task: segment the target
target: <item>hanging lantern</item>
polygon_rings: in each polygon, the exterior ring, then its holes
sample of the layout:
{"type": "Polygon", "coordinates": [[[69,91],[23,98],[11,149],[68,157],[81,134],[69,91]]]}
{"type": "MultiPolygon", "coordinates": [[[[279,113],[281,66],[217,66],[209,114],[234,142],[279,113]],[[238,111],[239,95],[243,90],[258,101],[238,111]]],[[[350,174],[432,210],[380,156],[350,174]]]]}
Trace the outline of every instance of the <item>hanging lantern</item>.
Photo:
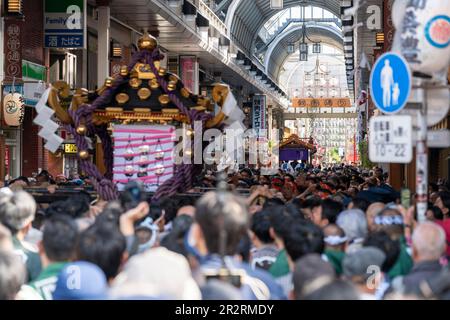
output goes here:
{"type": "Polygon", "coordinates": [[[16,127],[21,125],[23,121],[24,111],[25,111],[24,104],[24,100],[21,94],[17,93],[8,93],[3,99],[3,113],[5,122],[8,126],[12,126],[16,127]]]}
{"type": "Polygon", "coordinates": [[[148,166],[148,160],[149,160],[147,155],[141,155],[139,158],[138,164],[140,168],[147,168],[148,166]]]}
{"type": "Polygon", "coordinates": [[[156,160],[160,160],[164,158],[165,154],[160,143],[158,141],[158,144],[155,150],[155,158],[156,160]]]}
{"type": "Polygon", "coordinates": [[[164,174],[165,170],[164,166],[162,164],[158,164],[160,165],[155,166],[155,174],[158,176],[162,176],[160,175],[164,174]]]}
{"type": "Polygon", "coordinates": [[[133,165],[127,165],[125,168],[125,175],[128,177],[132,177],[134,174],[134,169],[133,165]]]}
{"type": "Polygon", "coordinates": [[[393,50],[401,53],[408,62],[412,70],[431,75],[448,67],[450,60],[450,7],[446,1],[409,1],[404,11],[399,10],[401,4],[396,4],[394,14],[397,25],[399,15],[403,15],[401,24],[394,39],[393,50]],[[442,57],[442,59],[436,59],[436,57],[442,57]]]}

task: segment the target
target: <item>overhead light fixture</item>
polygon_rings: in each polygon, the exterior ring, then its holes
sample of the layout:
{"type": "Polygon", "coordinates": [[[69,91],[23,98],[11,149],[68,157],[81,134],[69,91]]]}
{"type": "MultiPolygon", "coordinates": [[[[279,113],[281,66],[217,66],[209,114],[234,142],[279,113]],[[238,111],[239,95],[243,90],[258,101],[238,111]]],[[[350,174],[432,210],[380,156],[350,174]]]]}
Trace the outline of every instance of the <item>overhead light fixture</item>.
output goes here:
{"type": "Polygon", "coordinates": [[[119,59],[121,59],[123,54],[122,46],[118,43],[117,42],[113,42],[112,44],[112,48],[111,52],[112,58],[119,59]]]}
{"type": "Polygon", "coordinates": [[[377,46],[382,46],[384,45],[385,37],[384,33],[383,32],[379,32],[377,33],[376,34],[376,42],[377,46]]]}
{"type": "Polygon", "coordinates": [[[308,44],[306,40],[313,44],[313,48],[312,52],[315,53],[320,53],[321,51],[321,47],[320,42],[316,42],[312,40],[308,37],[306,28],[305,19],[306,15],[305,14],[305,8],[303,5],[301,13],[301,17],[303,21],[302,30],[302,34],[301,41],[299,45],[300,57],[299,61],[308,61],[308,44]]]}
{"type": "Polygon", "coordinates": [[[12,15],[23,15],[23,5],[22,0],[6,0],[6,10],[7,14],[12,15]]]}
{"type": "Polygon", "coordinates": [[[293,54],[295,51],[295,44],[291,42],[289,44],[288,42],[287,49],[288,54],[293,54]]]}
{"type": "Polygon", "coordinates": [[[308,53],[306,52],[300,52],[300,56],[299,60],[302,61],[308,61],[308,53]]]}
{"type": "Polygon", "coordinates": [[[321,53],[321,43],[314,43],[312,48],[312,52],[317,54],[321,53]]]}

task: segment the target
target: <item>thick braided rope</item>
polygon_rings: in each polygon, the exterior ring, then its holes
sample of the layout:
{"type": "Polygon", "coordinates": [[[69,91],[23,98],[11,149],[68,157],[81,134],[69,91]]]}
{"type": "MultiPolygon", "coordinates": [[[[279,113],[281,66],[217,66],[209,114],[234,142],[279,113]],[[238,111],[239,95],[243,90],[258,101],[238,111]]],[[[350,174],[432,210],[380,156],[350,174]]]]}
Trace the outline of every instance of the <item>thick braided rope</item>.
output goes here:
{"type": "MultiPolygon", "coordinates": [[[[117,90],[119,86],[126,82],[126,77],[119,75],[113,83],[112,87],[109,88],[90,105],[84,103],[77,111],[70,110],[69,113],[74,121],[74,126],[65,125],[65,129],[74,136],[75,142],[79,150],[88,150],[88,143],[84,137],[76,132],[77,127],[84,122],[88,130],[88,134],[97,134],[102,141],[102,145],[103,149],[105,166],[107,171],[104,176],[100,173],[97,167],[87,159],[80,159],[80,167],[92,180],[92,184],[99,194],[101,198],[108,201],[117,199],[118,195],[117,188],[112,181],[113,153],[112,141],[107,131],[107,127],[103,126],[99,128],[94,126],[92,119],[93,112],[98,108],[108,102],[113,93],[117,90]]],[[[143,59],[149,52],[141,51],[135,54],[127,68],[129,72],[139,60],[143,59]]]]}
{"type": "MultiPolygon", "coordinates": [[[[185,191],[193,186],[193,179],[196,169],[194,164],[182,164],[177,166],[173,177],[161,185],[153,197],[154,200],[157,200],[164,196],[165,197],[172,196],[179,192],[185,191]]],[[[153,57],[148,55],[146,63],[149,64],[160,86],[169,97],[172,102],[176,105],[180,112],[186,115],[191,124],[191,128],[194,129],[194,121],[202,121],[202,125],[204,126],[205,122],[211,118],[211,115],[200,112],[196,110],[188,110],[176,94],[168,90],[168,84],[164,77],[159,75],[159,70],[155,67],[153,57]]]]}

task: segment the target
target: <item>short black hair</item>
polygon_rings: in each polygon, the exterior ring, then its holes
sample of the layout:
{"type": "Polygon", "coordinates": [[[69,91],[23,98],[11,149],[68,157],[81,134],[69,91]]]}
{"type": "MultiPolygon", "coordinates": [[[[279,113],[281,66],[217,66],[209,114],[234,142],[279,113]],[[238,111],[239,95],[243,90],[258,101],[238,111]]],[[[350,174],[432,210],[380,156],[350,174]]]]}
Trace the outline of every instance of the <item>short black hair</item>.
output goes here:
{"type": "Polygon", "coordinates": [[[438,195],[441,199],[444,206],[446,208],[450,209],[450,192],[444,191],[440,192],[439,191],[438,195]]]}
{"type": "Polygon", "coordinates": [[[335,224],[337,219],[337,217],[343,210],[343,206],[340,202],[330,199],[325,199],[322,203],[322,218],[326,218],[329,222],[331,224],[335,224]]]}
{"type": "Polygon", "coordinates": [[[111,223],[103,223],[101,224],[95,223],[81,234],[78,249],[78,259],[96,264],[98,266],[102,269],[108,279],[114,278],[118,273],[122,260],[122,256],[126,249],[126,242],[125,238],[115,224],[111,223]]]}
{"type": "Polygon", "coordinates": [[[294,211],[287,207],[278,205],[279,206],[272,206],[268,208],[270,220],[270,224],[273,229],[275,233],[278,237],[282,237],[286,232],[291,222],[295,219],[296,215],[294,211]]]}
{"type": "Polygon", "coordinates": [[[370,202],[366,199],[357,197],[356,198],[352,200],[353,205],[353,209],[359,209],[363,211],[364,212],[366,212],[369,206],[370,206],[370,202]]]}
{"type": "Polygon", "coordinates": [[[88,194],[81,192],[79,194],[71,196],[65,201],[66,213],[70,215],[70,216],[74,218],[78,218],[82,217],[87,213],[89,212],[90,206],[90,198],[88,194]]]}
{"type": "Polygon", "coordinates": [[[242,261],[248,263],[250,260],[250,253],[252,245],[250,237],[249,238],[248,234],[244,234],[239,243],[237,249],[237,254],[241,257],[242,261]]]}
{"type": "Polygon", "coordinates": [[[283,206],[285,204],[284,201],[279,198],[270,198],[272,199],[267,199],[264,203],[263,208],[268,208],[274,206],[283,206]]]}
{"type": "Polygon", "coordinates": [[[270,236],[270,229],[271,225],[270,220],[270,215],[269,211],[266,209],[255,213],[252,217],[251,224],[251,230],[259,240],[265,244],[271,243],[274,239],[270,236]]]}
{"type": "Polygon", "coordinates": [[[169,234],[161,240],[161,246],[169,250],[177,253],[187,257],[188,253],[184,244],[184,239],[190,228],[193,222],[193,217],[185,215],[180,215],[173,220],[173,227],[169,234]]]}
{"type": "Polygon", "coordinates": [[[293,219],[290,223],[285,232],[282,236],[285,248],[288,254],[294,262],[306,254],[315,253],[322,254],[324,250],[324,246],[323,233],[321,229],[313,223],[309,221],[297,219],[293,219]]]}
{"type": "MultiPolygon", "coordinates": [[[[179,206],[178,207],[178,202],[176,198],[164,198],[159,201],[159,205],[161,209],[165,211],[164,219],[166,224],[172,221],[176,217],[179,206]]],[[[159,217],[155,217],[154,220],[155,220],[159,217]]]]}
{"type": "Polygon", "coordinates": [[[444,215],[441,209],[440,208],[429,203],[428,207],[427,211],[428,210],[432,211],[433,215],[433,217],[437,220],[444,220],[444,215]]]}
{"type": "Polygon", "coordinates": [[[375,247],[383,251],[386,256],[386,258],[382,266],[382,272],[388,272],[395,264],[400,254],[401,247],[400,246],[400,242],[397,240],[392,240],[389,234],[384,231],[378,231],[367,236],[363,243],[363,246],[368,247],[375,247]]]}
{"type": "Polygon", "coordinates": [[[62,262],[69,261],[74,255],[78,237],[78,230],[75,221],[66,215],[56,215],[45,221],[42,241],[45,252],[47,256],[51,261],[58,262],[62,262]]]}
{"type": "Polygon", "coordinates": [[[308,198],[303,202],[302,207],[303,208],[313,209],[313,208],[321,206],[322,202],[322,200],[318,197],[314,196],[309,198],[308,198]]]}

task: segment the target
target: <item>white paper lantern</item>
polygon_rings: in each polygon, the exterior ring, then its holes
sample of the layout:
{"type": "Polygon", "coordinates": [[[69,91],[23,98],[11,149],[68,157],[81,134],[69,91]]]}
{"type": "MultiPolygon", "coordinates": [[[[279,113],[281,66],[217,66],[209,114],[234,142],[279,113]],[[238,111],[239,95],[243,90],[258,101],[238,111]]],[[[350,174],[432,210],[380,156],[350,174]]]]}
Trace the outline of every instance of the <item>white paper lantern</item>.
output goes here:
{"type": "Polygon", "coordinates": [[[405,11],[401,25],[397,32],[401,34],[400,38],[395,39],[397,51],[400,42],[401,53],[409,63],[413,71],[417,71],[428,74],[432,74],[448,67],[450,60],[450,8],[449,1],[435,0],[419,0],[408,2],[405,11]]]}
{"type": "Polygon", "coordinates": [[[23,121],[24,111],[25,111],[24,106],[24,100],[21,94],[17,93],[8,93],[3,99],[3,111],[4,119],[5,123],[9,126],[13,126],[15,127],[20,126],[23,121]]]}

